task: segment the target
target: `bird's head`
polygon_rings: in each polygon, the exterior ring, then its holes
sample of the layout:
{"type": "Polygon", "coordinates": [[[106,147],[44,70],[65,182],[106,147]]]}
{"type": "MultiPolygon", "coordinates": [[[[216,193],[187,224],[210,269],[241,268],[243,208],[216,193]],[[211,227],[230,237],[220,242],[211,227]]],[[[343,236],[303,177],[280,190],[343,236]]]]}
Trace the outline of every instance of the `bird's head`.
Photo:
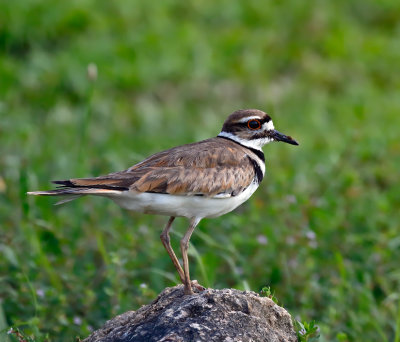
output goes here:
{"type": "Polygon", "coordinates": [[[261,149],[266,144],[273,141],[280,141],[294,145],[300,145],[292,137],[284,135],[275,129],[271,118],[269,115],[262,111],[254,109],[247,109],[243,110],[239,110],[232,113],[226,120],[223,125],[221,132],[218,136],[228,138],[237,142],[245,146],[257,149],[261,149]]]}

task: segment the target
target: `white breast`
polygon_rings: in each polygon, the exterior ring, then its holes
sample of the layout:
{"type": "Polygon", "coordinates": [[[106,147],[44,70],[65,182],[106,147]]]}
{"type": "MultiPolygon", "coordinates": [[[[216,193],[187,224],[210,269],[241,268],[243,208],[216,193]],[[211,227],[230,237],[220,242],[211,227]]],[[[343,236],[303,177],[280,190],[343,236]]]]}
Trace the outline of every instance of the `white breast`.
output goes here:
{"type": "Polygon", "coordinates": [[[211,198],[202,196],[196,196],[174,195],[151,193],[137,193],[126,191],[106,195],[123,208],[137,212],[173,216],[178,216],[190,218],[197,218],[218,217],[233,210],[247,200],[257,189],[259,184],[253,182],[248,188],[237,196],[223,197],[220,196],[211,198]]]}

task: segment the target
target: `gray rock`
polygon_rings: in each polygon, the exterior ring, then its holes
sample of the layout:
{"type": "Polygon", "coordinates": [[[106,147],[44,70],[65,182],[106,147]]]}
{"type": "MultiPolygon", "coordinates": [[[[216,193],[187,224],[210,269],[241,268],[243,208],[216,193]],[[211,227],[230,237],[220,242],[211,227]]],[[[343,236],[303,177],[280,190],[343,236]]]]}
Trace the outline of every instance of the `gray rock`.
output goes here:
{"type": "Polygon", "coordinates": [[[179,285],[172,288],[166,288],[157,298],[154,302],[135,311],[130,311],[115,317],[109,321],[100,329],[92,333],[84,342],[178,342],[198,341],[249,342],[263,341],[272,342],[296,342],[297,338],[292,323],[291,317],[286,310],[278,306],[270,298],[262,297],[253,292],[230,289],[218,290],[210,289],[187,296],[183,295],[183,286],[179,285]]]}

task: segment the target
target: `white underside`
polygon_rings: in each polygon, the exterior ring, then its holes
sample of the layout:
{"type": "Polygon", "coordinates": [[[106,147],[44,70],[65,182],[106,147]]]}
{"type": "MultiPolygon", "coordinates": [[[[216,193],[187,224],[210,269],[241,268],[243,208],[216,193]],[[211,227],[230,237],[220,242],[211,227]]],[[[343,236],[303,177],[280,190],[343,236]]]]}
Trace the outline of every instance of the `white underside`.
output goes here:
{"type": "Polygon", "coordinates": [[[115,201],[122,208],[142,213],[194,218],[207,218],[220,216],[233,210],[247,200],[255,191],[258,187],[258,183],[252,183],[247,189],[237,196],[223,197],[216,197],[212,198],[201,196],[170,195],[166,194],[148,193],[135,193],[130,191],[109,193],[105,196],[115,201]]]}

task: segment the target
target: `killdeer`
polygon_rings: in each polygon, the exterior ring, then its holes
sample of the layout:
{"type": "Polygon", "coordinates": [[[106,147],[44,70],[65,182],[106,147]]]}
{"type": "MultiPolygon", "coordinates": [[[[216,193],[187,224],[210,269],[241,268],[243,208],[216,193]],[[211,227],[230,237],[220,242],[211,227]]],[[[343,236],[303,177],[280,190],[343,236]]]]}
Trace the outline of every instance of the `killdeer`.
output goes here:
{"type": "Polygon", "coordinates": [[[193,294],[189,271],[189,265],[187,252],[191,235],[201,219],[221,216],[233,210],[247,200],[257,189],[265,174],[265,161],[262,149],[264,145],[273,141],[280,141],[295,145],[299,145],[294,139],[275,130],[272,120],[265,112],[255,109],[237,110],[229,116],[224,123],[221,131],[217,137],[190,144],[175,147],[155,154],[126,170],[94,178],[75,178],[66,180],[54,181],[58,186],[55,190],[27,192],[32,195],[67,196],[56,204],[63,203],[85,195],[96,195],[110,198],[123,208],[141,213],[165,215],[170,217],[160,237],[178,273],[186,294],[193,294]],[[189,219],[189,227],[180,242],[183,264],[183,269],[170,243],[169,233],[175,217],[185,217],[189,219]]]}

